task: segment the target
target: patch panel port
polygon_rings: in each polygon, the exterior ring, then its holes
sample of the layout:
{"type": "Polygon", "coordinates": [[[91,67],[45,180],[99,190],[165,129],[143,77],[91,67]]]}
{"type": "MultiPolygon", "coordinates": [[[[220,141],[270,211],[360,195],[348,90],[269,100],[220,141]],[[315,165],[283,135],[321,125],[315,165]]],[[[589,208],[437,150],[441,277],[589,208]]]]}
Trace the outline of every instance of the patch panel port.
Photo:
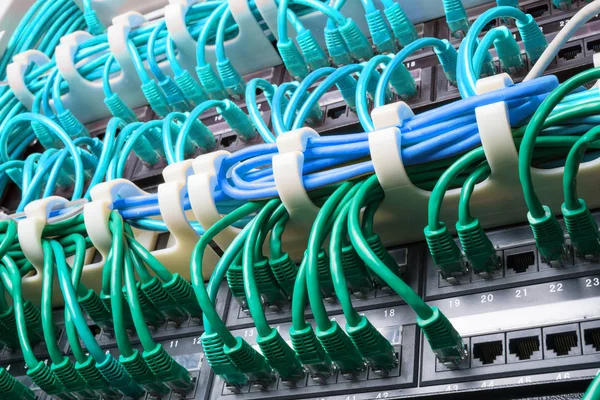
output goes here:
{"type": "Polygon", "coordinates": [[[583,340],[583,354],[594,354],[600,352],[600,321],[592,321],[590,322],[586,322],[581,324],[581,329],[583,340]]]}
{"type": "Polygon", "coordinates": [[[471,367],[479,367],[491,365],[506,364],[505,351],[505,341],[504,334],[493,334],[495,335],[490,335],[475,337],[471,338],[471,367]]]}
{"type": "Polygon", "coordinates": [[[530,330],[511,332],[507,333],[508,353],[508,362],[513,363],[525,361],[540,360],[542,359],[542,350],[541,329],[530,329],[530,330]]]}
{"type": "Polygon", "coordinates": [[[551,13],[551,9],[549,1],[542,1],[531,4],[527,6],[523,6],[523,10],[526,14],[530,14],[536,19],[546,16],[549,16],[551,13]]]}
{"type": "Polygon", "coordinates": [[[558,53],[558,62],[569,62],[582,57],[583,55],[583,47],[581,43],[575,44],[563,47],[558,53]]]}
{"type": "Polygon", "coordinates": [[[556,326],[543,329],[544,337],[544,358],[548,359],[568,356],[581,355],[581,349],[578,325],[574,324],[570,324],[568,325],[556,326]]]}
{"type": "Polygon", "coordinates": [[[537,271],[537,254],[535,246],[525,246],[527,247],[522,247],[504,250],[504,263],[507,276],[533,272],[537,271]]]}

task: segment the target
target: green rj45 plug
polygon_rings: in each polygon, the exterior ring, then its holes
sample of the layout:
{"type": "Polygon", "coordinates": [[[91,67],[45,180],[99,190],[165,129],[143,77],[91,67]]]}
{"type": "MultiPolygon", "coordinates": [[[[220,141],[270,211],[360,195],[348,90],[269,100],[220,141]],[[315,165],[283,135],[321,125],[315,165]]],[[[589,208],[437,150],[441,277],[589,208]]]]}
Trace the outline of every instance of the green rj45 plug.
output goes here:
{"type": "Polygon", "coordinates": [[[286,68],[292,77],[294,79],[299,81],[306,77],[309,73],[307,66],[302,56],[292,40],[286,42],[278,41],[277,46],[278,50],[286,68]]]}
{"type": "MultiPolygon", "coordinates": [[[[496,72],[495,67],[491,53],[487,50],[484,54],[484,57],[482,62],[481,73],[484,76],[491,76],[495,75],[496,72]]],[[[476,43],[475,49],[479,46],[480,42],[481,41],[477,40],[476,43]]]]}
{"type": "Polygon", "coordinates": [[[372,41],[379,53],[394,53],[397,49],[395,39],[392,35],[385,21],[384,20],[380,10],[375,10],[368,13],[365,16],[372,41]]]}
{"type": "Polygon", "coordinates": [[[461,0],[443,0],[443,4],[446,17],[446,21],[453,37],[460,39],[465,38],[470,26],[466,11],[461,0]]]}
{"type": "Polygon", "coordinates": [[[106,400],[119,400],[123,396],[118,392],[111,388],[109,383],[101,374],[97,367],[94,359],[89,355],[85,362],[81,363],[77,362],[74,367],[87,383],[89,387],[97,393],[102,398],[106,400]]]}
{"type": "Polygon", "coordinates": [[[343,25],[339,26],[339,30],[352,56],[359,61],[366,61],[373,57],[373,50],[369,41],[366,37],[360,30],[356,24],[351,18],[347,18],[346,22],[343,25]]]}
{"type": "Polygon", "coordinates": [[[104,101],[105,105],[113,116],[123,119],[125,122],[130,123],[137,121],[137,116],[130,107],[125,104],[125,103],[117,93],[114,93],[110,96],[105,98],[104,101]]]}
{"type": "Polygon", "coordinates": [[[274,259],[269,259],[269,264],[275,278],[279,285],[286,295],[291,296],[298,271],[298,266],[293,261],[288,253],[284,253],[280,258],[274,259]]]}
{"type": "Polygon", "coordinates": [[[181,89],[185,97],[190,101],[192,106],[196,106],[209,99],[207,93],[202,86],[195,80],[187,70],[183,70],[180,74],[175,76],[174,79],[176,83],[181,89]]]}
{"type": "Polygon", "coordinates": [[[579,199],[579,206],[576,210],[568,209],[564,203],[561,208],[567,230],[569,234],[571,242],[577,254],[582,257],[597,258],[600,254],[600,233],[596,222],[583,199],[579,199]]]}
{"type": "Polygon", "coordinates": [[[132,378],[128,372],[124,368],[112,355],[107,355],[104,361],[96,364],[96,366],[102,375],[110,384],[112,388],[116,389],[120,392],[129,397],[136,398],[143,396],[145,392],[132,378]]]}
{"type": "Polygon", "coordinates": [[[418,39],[417,29],[407,17],[399,3],[395,2],[390,6],[385,8],[384,12],[389,22],[393,32],[401,47],[404,47],[418,39]]]}
{"type": "Polygon", "coordinates": [[[241,308],[245,310],[248,309],[248,305],[244,289],[243,278],[243,267],[237,263],[231,264],[226,273],[227,282],[233,297],[237,301],[241,308]]]}
{"type": "Polygon", "coordinates": [[[210,151],[216,147],[217,142],[213,134],[207,126],[199,120],[195,119],[192,123],[190,131],[189,138],[196,146],[203,150],[210,151]]]}
{"type": "Polygon", "coordinates": [[[311,326],[312,325],[308,325],[302,329],[298,330],[292,327],[290,329],[290,338],[294,349],[304,368],[309,372],[313,380],[318,382],[325,383],[330,376],[334,375],[335,369],[333,362],[318,340],[311,326]]]}
{"type": "Polygon", "coordinates": [[[210,99],[226,99],[228,95],[222,82],[216,75],[212,68],[212,66],[208,64],[196,66],[196,71],[200,81],[210,99]]]}
{"type": "Polygon", "coordinates": [[[352,110],[356,110],[356,95],[357,81],[352,75],[346,75],[336,82],[336,86],[348,106],[352,110]]]}
{"type": "Polygon", "coordinates": [[[173,359],[171,355],[168,354],[162,345],[158,344],[153,350],[143,352],[143,357],[152,372],[160,382],[163,382],[173,391],[180,394],[187,394],[194,388],[194,384],[191,379],[187,370],[173,359]]]}
{"type": "Polygon", "coordinates": [[[329,259],[324,250],[320,249],[317,256],[317,266],[319,274],[319,286],[324,297],[325,298],[330,300],[335,298],[335,290],[333,284],[333,280],[331,274],[329,259]]]}
{"type": "Polygon", "coordinates": [[[70,110],[65,110],[59,113],[58,117],[60,124],[71,139],[75,139],[81,137],[88,137],[90,136],[89,132],[85,126],[76,118],[70,110]]]}
{"type": "Polygon", "coordinates": [[[270,333],[267,337],[258,336],[257,341],[262,353],[271,367],[279,374],[282,380],[291,386],[302,380],[305,376],[304,370],[296,354],[283,339],[276,328],[272,328],[270,333]]]}
{"type": "Polygon", "coordinates": [[[396,67],[391,76],[390,83],[400,98],[407,100],[413,97],[418,94],[417,85],[415,80],[406,66],[402,63],[396,67]]]}
{"type": "Polygon", "coordinates": [[[541,56],[547,47],[548,45],[546,38],[535,20],[531,15],[527,14],[527,21],[523,23],[517,19],[517,26],[523,42],[525,50],[531,63],[534,64],[541,56]]]}
{"type": "Polygon", "coordinates": [[[330,358],[338,367],[342,375],[351,378],[355,376],[366,368],[364,360],[356,347],[352,341],[340,327],[336,321],[332,321],[329,329],[323,331],[318,329],[316,333],[317,338],[330,358]]]}
{"type": "Polygon", "coordinates": [[[69,394],[67,388],[58,379],[54,373],[43,361],[39,361],[37,365],[27,370],[27,374],[38,387],[44,392],[61,400],[77,400],[73,395],[69,394]]]}
{"type": "Polygon", "coordinates": [[[168,105],[175,111],[181,111],[179,112],[189,111],[191,108],[191,104],[187,100],[182,91],[179,87],[173,80],[170,76],[166,76],[164,80],[159,81],[159,86],[165,95],[168,105]]]}
{"type": "Polygon", "coordinates": [[[405,271],[401,269],[396,261],[385,248],[380,236],[376,233],[375,233],[366,238],[366,240],[370,248],[375,254],[392,272],[398,276],[402,276],[405,271]]]}
{"type": "Polygon", "coordinates": [[[547,206],[543,206],[545,213],[542,217],[537,218],[528,213],[527,217],[535,239],[536,244],[543,259],[554,267],[558,267],[562,266],[563,262],[568,256],[569,252],[565,244],[564,234],[556,218],[547,206]]]}
{"type": "Polygon", "coordinates": [[[193,317],[198,318],[202,317],[202,311],[194,294],[192,285],[177,273],[175,273],[170,281],[163,284],[163,286],[167,291],[177,302],[181,307],[193,317]]]}
{"type": "Polygon", "coordinates": [[[440,228],[432,231],[428,225],[424,231],[426,240],[434,262],[438,267],[445,278],[454,277],[460,275],[464,275],[467,271],[462,254],[456,243],[448,231],[447,227],[444,223],[440,223],[440,228]]]}
{"type": "Polygon", "coordinates": [[[176,301],[165,289],[161,281],[155,276],[150,280],[143,283],[140,288],[143,294],[146,295],[151,302],[157,309],[166,315],[169,319],[177,324],[179,324],[186,319],[186,314],[180,307],[176,301]]]}
{"type": "Polygon", "coordinates": [[[445,43],[445,48],[441,49],[437,47],[434,48],[434,52],[435,52],[441,64],[448,81],[453,85],[456,85],[457,81],[456,71],[458,58],[458,52],[451,44],[448,40],[444,39],[441,41],[445,43]]]}
{"type": "Polygon", "coordinates": [[[317,42],[311,31],[307,29],[299,33],[296,37],[298,45],[310,69],[314,71],[320,68],[327,67],[329,66],[329,59],[317,42]]]}
{"type": "Polygon", "coordinates": [[[255,262],[253,268],[256,281],[261,297],[267,305],[273,308],[279,308],[288,302],[288,297],[281,289],[278,284],[269,265],[267,257],[263,257],[263,258],[255,262]]]}
{"type": "Polygon", "coordinates": [[[367,270],[365,265],[356,252],[353,246],[351,244],[342,247],[342,264],[344,273],[350,290],[356,295],[362,297],[373,288],[373,283],[367,270]]]}
{"type": "Polygon", "coordinates": [[[246,83],[242,77],[232,65],[229,59],[224,59],[226,60],[216,62],[216,65],[218,73],[228,94],[233,98],[237,100],[242,99],[245,93],[246,87],[246,83]]]}
{"type": "Polygon", "coordinates": [[[395,350],[388,340],[384,338],[381,334],[370,322],[365,316],[361,316],[359,325],[353,326],[346,325],[346,330],[351,340],[372,369],[373,371],[382,375],[388,375],[392,370],[398,366],[398,360],[395,350]]]}
{"type": "Polygon", "coordinates": [[[504,33],[494,41],[494,45],[503,70],[513,73],[521,69],[525,66],[520,47],[512,34],[508,28],[503,26],[495,29],[501,30],[504,33]]]}
{"type": "Polygon", "coordinates": [[[255,383],[265,388],[271,385],[275,380],[275,375],[272,369],[268,364],[265,358],[260,354],[244,340],[240,337],[236,337],[236,345],[232,347],[225,345],[224,348],[225,355],[229,358],[238,369],[248,376],[249,379],[255,383]]]}
{"type": "Polygon", "coordinates": [[[217,333],[211,333],[207,334],[206,332],[201,335],[201,341],[206,358],[213,372],[224,380],[228,386],[238,388],[247,383],[247,379],[240,369],[236,367],[232,361],[227,357],[224,351],[224,345],[217,333]]]}
{"type": "Polygon", "coordinates": [[[27,387],[22,383],[9,374],[10,373],[3,368],[0,368],[0,397],[6,400],[35,400],[36,397],[33,391],[27,387]]]}
{"type": "Polygon", "coordinates": [[[88,28],[88,31],[93,35],[100,35],[106,31],[105,27],[98,17],[96,11],[89,9],[84,12],[84,19],[88,28]]]}
{"type": "Polygon", "coordinates": [[[481,226],[479,220],[475,218],[470,224],[464,225],[457,221],[456,228],[461,245],[469,262],[476,273],[486,276],[490,276],[494,271],[500,267],[501,263],[497,255],[496,250],[481,226]]]}
{"type": "Polygon", "coordinates": [[[327,26],[324,30],[325,41],[327,49],[332,61],[335,66],[341,66],[351,64],[353,60],[347,47],[342,36],[337,27],[331,28],[327,26]]]}
{"type": "Polygon", "coordinates": [[[150,80],[147,82],[142,84],[141,87],[143,93],[149,104],[156,114],[161,117],[164,117],[173,110],[169,107],[168,101],[163,91],[159,87],[156,81],[150,80]]]}
{"type": "Polygon", "coordinates": [[[433,314],[427,319],[417,318],[417,323],[423,332],[432,349],[439,361],[447,367],[453,369],[458,368],[462,362],[468,355],[468,353],[461,337],[444,314],[436,307],[432,307],[433,314]]]}
{"type": "Polygon", "coordinates": [[[233,131],[245,142],[251,141],[257,137],[258,133],[252,121],[248,115],[241,110],[242,109],[230,100],[225,100],[225,106],[223,107],[219,106],[218,109],[221,114],[233,131]]]}
{"type": "Polygon", "coordinates": [[[81,400],[88,399],[97,399],[97,395],[93,392],[84,379],[79,373],[69,358],[64,357],[62,362],[58,364],[52,364],[50,369],[64,386],[69,393],[74,395],[81,400]]]}
{"type": "MultiPolygon", "coordinates": [[[[136,285],[138,289],[138,297],[141,308],[146,322],[151,326],[156,328],[160,326],[165,323],[165,319],[163,315],[154,305],[148,298],[141,290],[141,283],[136,281],[136,285]]],[[[122,288],[123,295],[127,302],[129,302],[126,287],[122,288]]]]}
{"type": "Polygon", "coordinates": [[[562,10],[568,10],[571,6],[573,2],[573,0],[553,0],[552,2],[554,7],[555,7],[562,10]]]}
{"type": "MultiPolygon", "coordinates": [[[[23,304],[23,309],[25,320],[26,327],[29,334],[29,337],[32,344],[40,342],[44,340],[43,327],[41,319],[41,313],[38,307],[34,305],[31,301],[27,300],[23,304]]],[[[54,325],[55,332],[58,328],[54,325]]]]}
{"type": "MultiPolygon", "coordinates": [[[[18,338],[15,315],[13,306],[9,306],[4,313],[0,314],[0,327],[3,327],[0,330],[0,342],[4,344],[11,349],[15,350],[21,347],[18,338]]],[[[39,340],[39,338],[35,337],[39,340]]]]}

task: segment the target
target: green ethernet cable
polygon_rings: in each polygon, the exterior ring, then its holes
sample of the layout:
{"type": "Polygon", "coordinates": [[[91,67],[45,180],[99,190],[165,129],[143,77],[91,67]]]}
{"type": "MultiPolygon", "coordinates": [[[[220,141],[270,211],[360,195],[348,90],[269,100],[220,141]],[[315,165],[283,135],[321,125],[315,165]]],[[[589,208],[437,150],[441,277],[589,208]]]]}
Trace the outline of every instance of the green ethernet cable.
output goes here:
{"type": "Polygon", "coordinates": [[[379,184],[376,174],[367,179],[358,191],[352,202],[348,223],[349,235],[353,245],[367,266],[383,279],[417,314],[417,323],[422,330],[433,351],[441,362],[450,368],[457,368],[468,354],[461,337],[444,314],[439,309],[427,305],[405,282],[386,267],[372,251],[362,233],[360,226],[360,212],[368,197],[382,189],[378,189],[379,184]]]}

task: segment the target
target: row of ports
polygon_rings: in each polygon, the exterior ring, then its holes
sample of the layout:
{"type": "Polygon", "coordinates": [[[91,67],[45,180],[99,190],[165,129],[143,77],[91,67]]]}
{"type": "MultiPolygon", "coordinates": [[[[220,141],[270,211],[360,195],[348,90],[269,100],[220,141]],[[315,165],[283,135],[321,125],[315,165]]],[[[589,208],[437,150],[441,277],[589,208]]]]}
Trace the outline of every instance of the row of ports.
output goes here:
{"type": "MultiPolygon", "coordinates": [[[[600,354],[600,321],[586,322],[516,331],[466,338],[465,342],[469,349],[470,359],[465,360],[460,369],[484,367],[493,365],[517,363],[538,360],[548,360],[581,355],[600,354]]],[[[447,369],[438,363],[436,370],[440,371],[447,369]]]]}

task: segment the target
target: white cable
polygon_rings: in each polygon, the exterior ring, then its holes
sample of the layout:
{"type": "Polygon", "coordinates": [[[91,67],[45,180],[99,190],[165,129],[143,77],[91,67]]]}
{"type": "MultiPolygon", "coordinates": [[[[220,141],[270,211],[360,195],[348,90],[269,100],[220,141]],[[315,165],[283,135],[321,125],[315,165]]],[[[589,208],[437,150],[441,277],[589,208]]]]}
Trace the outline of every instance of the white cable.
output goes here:
{"type": "Polygon", "coordinates": [[[528,81],[540,77],[553,60],[564,45],[579,28],[600,13],[600,0],[595,0],[595,1],[587,5],[575,14],[553,40],[527,75],[523,81],[528,81]]]}

